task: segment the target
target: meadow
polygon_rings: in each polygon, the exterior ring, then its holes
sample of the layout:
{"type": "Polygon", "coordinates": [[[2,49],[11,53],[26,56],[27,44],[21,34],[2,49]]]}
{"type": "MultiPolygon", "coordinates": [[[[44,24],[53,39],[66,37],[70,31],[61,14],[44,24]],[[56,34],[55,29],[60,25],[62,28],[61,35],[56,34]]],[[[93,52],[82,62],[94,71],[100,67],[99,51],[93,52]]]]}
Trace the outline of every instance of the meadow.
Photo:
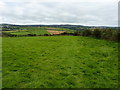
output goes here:
{"type": "Polygon", "coordinates": [[[50,34],[47,32],[48,31],[43,28],[37,28],[31,27],[33,28],[28,27],[24,28],[23,27],[19,30],[15,30],[7,31],[2,31],[5,33],[9,33],[13,35],[23,35],[34,34],[39,35],[50,34]]]}
{"type": "Polygon", "coordinates": [[[75,31],[76,30],[72,30],[63,28],[59,28],[47,27],[19,27],[21,28],[17,30],[3,31],[1,32],[6,33],[14,35],[29,35],[29,34],[38,36],[39,35],[43,35],[47,34],[50,35],[50,33],[46,30],[60,31],[64,31],[68,33],[74,33],[75,31]]]}
{"type": "Polygon", "coordinates": [[[117,42],[102,40],[97,39],[88,37],[76,36],[46,36],[48,37],[42,36],[39,36],[35,37],[3,37],[2,40],[2,71],[3,69],[2,78],[3,88],[117,88],[118,86],[118,44],[117,42]]]}

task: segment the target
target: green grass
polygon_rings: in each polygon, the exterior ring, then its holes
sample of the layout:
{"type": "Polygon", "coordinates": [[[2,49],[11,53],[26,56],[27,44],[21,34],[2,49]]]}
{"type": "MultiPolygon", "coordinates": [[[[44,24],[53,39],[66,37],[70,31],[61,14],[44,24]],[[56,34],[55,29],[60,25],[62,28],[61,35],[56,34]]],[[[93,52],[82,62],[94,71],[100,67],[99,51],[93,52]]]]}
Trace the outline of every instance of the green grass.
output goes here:
{"type": "Polygon", "coordinates": [[[34,34],[38,35],[51,34],[49,33],[45,30],[17,30],[13,31],[2,31],[8,33],[15,35],[23,35],[34,34]]]}
{"type": "Polygon", "coordinates": [[[119,43],[102,40],[85,37],[75,36],[52,36],[46,37],[43,36],[39,37],[3,37],[3,64],[3,78],[2,82],[3,84],[3,88],[117,88],[118,86],[118,53],[118,44],[119,43]]]}
{"type": "Polygon", "coordinates": [[[17,32],[11,32],[11,34],[17,35],[21,35],[34,34],[39,35],[50,34],[45,30],[21,30],[17,32]]]}

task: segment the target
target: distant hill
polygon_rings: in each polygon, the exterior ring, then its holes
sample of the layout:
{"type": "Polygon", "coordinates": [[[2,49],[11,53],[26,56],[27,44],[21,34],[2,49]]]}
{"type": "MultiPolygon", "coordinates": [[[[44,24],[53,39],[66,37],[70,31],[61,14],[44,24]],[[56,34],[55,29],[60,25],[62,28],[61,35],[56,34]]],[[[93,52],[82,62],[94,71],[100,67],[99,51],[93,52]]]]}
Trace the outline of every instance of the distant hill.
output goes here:
{"type": "Polygon", "coordinates": [[[84,30],[92,28],[109,28],[116,29],[119,27],[115,27],[101,26],[90,26],[76,25],[63,24],[57,25],[19,25],[11,24],[7,24],[3,23],[5,24],[0,24],[0,25],[2,28],[2,30],[14,30],[19,28],[20,27],[50,27],[61,28],[65,28],[75,30],[84,30]]]}

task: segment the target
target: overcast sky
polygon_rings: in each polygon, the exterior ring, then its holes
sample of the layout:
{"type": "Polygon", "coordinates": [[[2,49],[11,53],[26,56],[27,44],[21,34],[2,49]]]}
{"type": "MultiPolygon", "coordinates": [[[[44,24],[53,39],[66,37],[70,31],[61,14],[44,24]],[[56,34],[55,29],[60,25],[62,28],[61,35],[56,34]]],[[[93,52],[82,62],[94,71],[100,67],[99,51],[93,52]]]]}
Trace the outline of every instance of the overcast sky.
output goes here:
{"type": "Polygon", "coordinates": [[[0,23],[4,23],[21,24],[71,24],[88,25],[101,25],[117,26],[118,24],[118,1],[120,0],[0,0],[0,23]]]}

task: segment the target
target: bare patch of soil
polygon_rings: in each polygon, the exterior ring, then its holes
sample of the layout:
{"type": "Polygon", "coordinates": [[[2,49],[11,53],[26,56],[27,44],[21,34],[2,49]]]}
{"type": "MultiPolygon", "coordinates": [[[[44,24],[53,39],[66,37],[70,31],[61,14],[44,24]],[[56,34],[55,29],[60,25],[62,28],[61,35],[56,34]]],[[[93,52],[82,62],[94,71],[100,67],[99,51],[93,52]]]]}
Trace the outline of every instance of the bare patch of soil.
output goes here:
{"type": "Polygon", "coordinates": [[[59,31],[47,30],[50,34],[54,35],[58,35],[65,32],[66,31],[59,31]]]}

